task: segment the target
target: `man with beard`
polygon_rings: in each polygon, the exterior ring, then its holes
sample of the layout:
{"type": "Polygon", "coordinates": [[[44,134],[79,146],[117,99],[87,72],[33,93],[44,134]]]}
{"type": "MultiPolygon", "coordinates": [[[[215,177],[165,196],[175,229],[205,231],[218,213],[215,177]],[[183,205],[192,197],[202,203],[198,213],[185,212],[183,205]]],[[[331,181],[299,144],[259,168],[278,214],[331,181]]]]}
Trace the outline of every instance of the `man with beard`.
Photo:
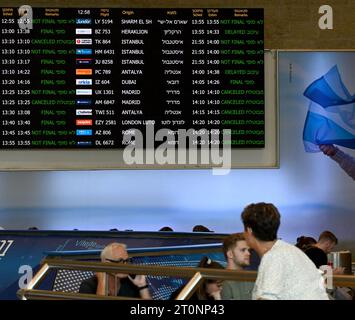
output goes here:
{"type": "MultiPolygon", "coordinates": [[[[243,233],[235,233],[225,238],[223,244],[223,250],[227,263],[226,270],[236,270],[241,271],[246,267],[250,265],[250,248],[247,244],[244,237],[243,233]]],[[[250,282],[240,281],[228,281],[223,281],[223,287],[222,291],[221,296],[223,300],[251,300],[254,283],[250,282]]]]}

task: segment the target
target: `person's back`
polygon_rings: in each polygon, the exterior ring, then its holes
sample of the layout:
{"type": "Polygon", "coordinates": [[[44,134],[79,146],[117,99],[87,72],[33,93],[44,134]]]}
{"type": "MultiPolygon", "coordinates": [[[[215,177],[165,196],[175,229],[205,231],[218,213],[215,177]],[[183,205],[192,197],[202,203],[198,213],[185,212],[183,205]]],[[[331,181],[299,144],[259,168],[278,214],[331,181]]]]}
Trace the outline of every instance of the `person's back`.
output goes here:
{"type": "Polygon", "coordinates": [[[323,265],[327,265],[328,260],[327,257],[326,253],[321,249],[315,246],[310,246],[304,251],[305,253],[309,258],[314,263],[317,268],[319,268],[323,265]]]}
{"type": "Polygon", "coordinates": [[[331,252],[338,243],[338,239],[337,238],[331,231],[327,230],[321,233],[319,237],[318,242],[313,246],[305,250],[306,255],[313,261],[317,268],[318,268],[324,265],[327,265],[328,261],[327,254],[331,252]]]}
{"type": "Polygon", "coordinates": [[[320,272],[309,258],[300,250],[296,247],[281,240],[277,240],[273,246],[262,258],[259,268],[258,274],[253,293],[253,299],[288,300],[327,300],[329,299],[325,289],[324,282],[320,272]],[[267,279],[267,286],[265,283],[264,279],[267,279]]]}

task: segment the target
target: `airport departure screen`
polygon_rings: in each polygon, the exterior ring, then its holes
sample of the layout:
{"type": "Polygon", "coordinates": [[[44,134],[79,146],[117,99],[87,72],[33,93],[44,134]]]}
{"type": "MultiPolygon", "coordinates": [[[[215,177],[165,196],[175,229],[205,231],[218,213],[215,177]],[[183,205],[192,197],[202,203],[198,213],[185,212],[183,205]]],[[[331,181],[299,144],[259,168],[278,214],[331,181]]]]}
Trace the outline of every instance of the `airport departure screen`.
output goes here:
{"type": "Polygon", "coordinates": [[[179,134],[189,132],[196,136],[192,143],[198,145],[210,144],[217,145],[230,144],[235,148],[263,148],[265,143],[264,56],[264,24],[263,9],[227,8],[220,9],[206,8],[161,9],[87,8],[32,8],[32,12],[15,8],[1,8],[1,74],[0,149],[36,149],[123,148],[135,140],[124,138],[140,133],[145,140],[158,134],[173,144],[179,144],[179,134]],[[229,134],[230,139],[223,139],[223,133],[229,134]]]}

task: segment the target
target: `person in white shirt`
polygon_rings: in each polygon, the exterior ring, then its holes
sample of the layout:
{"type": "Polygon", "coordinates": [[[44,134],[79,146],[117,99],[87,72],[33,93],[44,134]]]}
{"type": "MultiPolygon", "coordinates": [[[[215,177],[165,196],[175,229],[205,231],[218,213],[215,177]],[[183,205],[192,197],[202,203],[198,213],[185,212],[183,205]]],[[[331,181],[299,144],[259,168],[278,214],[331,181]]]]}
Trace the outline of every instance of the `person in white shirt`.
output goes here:
{"type": "Polygon", "coordinates": [[[241,217],[245,228],[245,238],[249,246],[257,252],[261,259],[255,284],[252,296],[253,300],[329,300],[321,273],[310,259],[305,255],[303,251],[293,245],[277,239],[277,233],[280,223],[280,215],[278,210],[273,204],[263,203],[249,204],[244,210],[241,217]]]}
{"type": "Polygon", "coordinates": [[[355,158],[345,153],[333,145],[320,145],[319,147],[322,152],[338,163],[343,170],[351,177],[355,180],[355,158]]]}

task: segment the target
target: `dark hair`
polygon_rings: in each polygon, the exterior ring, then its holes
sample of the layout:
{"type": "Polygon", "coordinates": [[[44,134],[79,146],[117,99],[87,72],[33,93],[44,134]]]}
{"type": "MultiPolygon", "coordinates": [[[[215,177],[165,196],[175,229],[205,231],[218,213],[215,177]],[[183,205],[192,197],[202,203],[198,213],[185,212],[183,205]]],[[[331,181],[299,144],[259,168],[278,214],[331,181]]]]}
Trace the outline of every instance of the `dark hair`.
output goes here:
{"type": "Polygon", "coordinates": [[[246,207],[245,208],[242,213],[242,219],[245,229],[251,228],[254,236],[261,241],[272,241],[277,239],[277,232],[280,225],[280,214],[277,208],[273,204],[269,203],[265,203],[261,203],[251,204],[246,207]]]}
{"type": "Polygon", "coordinates": [[[224,269],[222,265],[217,262],[210,259],[209,257],[205,256],[200,260],[200,261],[197,267],[200,268],[207,268],[224,269]]]}
{"type": "Polygon", "coordinates": [[[301,236],[297,238],[297,243],[294,245],[304,251],[310,246],[316,244],[317,242],[314,238],[305,236],[301,236]]]}
{"type": "Polygon", "coordinates": [[[235,233],[226,237],[223,242],[223,252],[226,259],[227,259],[227,253],[229,250],[233,250],[235,246],[236,246],[238,241],[242,241],[245,240],[244,234],[242,233],[235,233]]]}
{"type": "Polygon", "coordinates": [[[166,227],[162,227],[162,228],[158,230],[161,231],[172,231],[174,230],[170,227],[168,226],[164,226],[166,227]]]}
{"type": "Polygon", "coordinates": [[[193,227],[192,231],[195,232],[214,232],[212,231],[206,227],[202,225],[197,225],[193,227]]]}
{"type": "Polygon", "coordinates": [[[323,231],[320,235],[318,241],[324,241],[328,240],[335,243],[336,244],[338,244],[338,240],[336,236],[330,231],[323,231]]]}
{"type": "MultiPolygon", "coordinates": [[[[214,283],[218,282],[218,280],[210,279],[205,279],[200,285],[197,289],[196,292],[196,296],[198,300],[214,300],[214,299],[208,296],[206,292],[206,284],[210,283],[214,283]]],[[[198,265],[199,268],[223,269],[224,269],[222,265],[217,262],[210,259],[210,258],[206,256],[201,259],[201,260],[198,265]]]]}

